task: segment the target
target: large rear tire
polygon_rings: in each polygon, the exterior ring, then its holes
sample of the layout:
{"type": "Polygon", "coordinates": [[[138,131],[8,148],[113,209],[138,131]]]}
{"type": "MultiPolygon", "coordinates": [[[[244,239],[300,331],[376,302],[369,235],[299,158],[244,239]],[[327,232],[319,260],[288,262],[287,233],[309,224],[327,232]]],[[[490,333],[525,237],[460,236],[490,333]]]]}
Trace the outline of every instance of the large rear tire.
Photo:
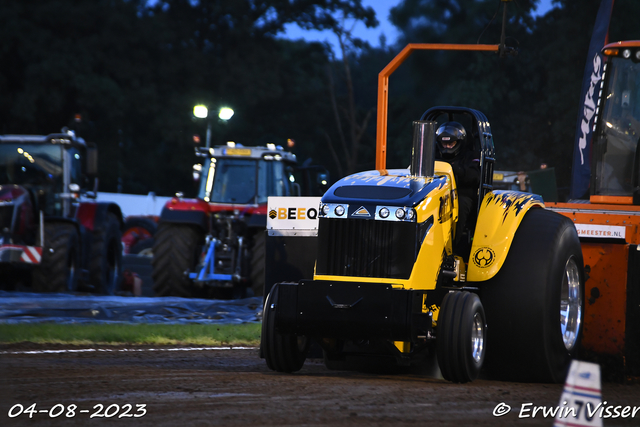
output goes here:
{"type": "Polygon", "coordinates": [[[463,383],[473,381],[478,377],[484,361],[486,346],[485,347],[487,330],[484,310],[478,295],[468,292],[453,292],[445,295],[438,316],[436,351],[439,366],[444,379],[452,382],[463,383]]]}
{"type": "Polygon", "coordinates": [[[90,280],[92,284],[99,294],[114,295],[120,288],[122,277],[122,243],[121,238],[120,223],[115,214],[108,212],[103,224],[98,224],[93,233],[89,268],[90,280]]]}
{"type": "Polygon", "coordinates": [[[72,292],[77,290],[79,268],[79,237],[75,226],[68,223],[48,223],[44,225],[45,244],[40,265],[33,271],[32,280],[33,289],[38,292],[72,292]]]}
{"type": "Polygon", "coordinates": [[[255,296],[261,296],[264,294],[265,278],[265,267],[266,245],[266,231],[259,231],[254,235],[251,256],[251,269],[250,273],[252,290],[255,296]]]}
{"type": "Polygon", "coordinates": [[[566,217],[544,209],[533,209],[526,213],[515,236],[505,263],[497,275],[482,287],[482,300],[487,315],[489,348],[486,365],[493,376],[500,379],[527,382],[563,382],[571,361],[577,353],[580,345],[584,308],[584,272],[582,252],[578,236],[573,223],[566,217]]]}
{"type": "Polygon", "coordinates": [[[161,223],[155,236],[155,243],[153,249],[153,273],[154,289],[157,296],[167,296],[194,297],[193,283],[188,277],[186,273],[195,270],[203,241],[203,234],[196,226],[181,224],[161,223]]]}
{"type": "Polygon", "coordinates": [[[276,308],[278,303],[279,285],[275,284],[266,298],[263,313],[263,317],[261,343],[261,352],[266,361],[267,365],[271,370],[289,373],[299,371],[305,362],[309,347],[310,342],[307,337],[290,334],[281,334],[276,330],[275,325],[276,308]]]}

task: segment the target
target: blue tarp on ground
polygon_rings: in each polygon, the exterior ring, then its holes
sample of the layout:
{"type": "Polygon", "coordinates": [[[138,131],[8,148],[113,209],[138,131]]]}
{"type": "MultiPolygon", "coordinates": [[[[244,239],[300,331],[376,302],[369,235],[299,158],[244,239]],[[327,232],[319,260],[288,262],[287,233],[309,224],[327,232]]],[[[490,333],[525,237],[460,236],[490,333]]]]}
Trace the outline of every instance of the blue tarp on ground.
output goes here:
{"type": "Polygon", "coordinates": [[[261,321],[262,297],[256,297],[237,300],[217,300],[191,299],[175,297],[137,297],[99,296],[83,294],[68,294],[58,293],[50,294],[0,291],[0,322],[5,324],[54,322],[59,323],[112,323],[116,322],[177,324],[190,323],[213,324],[236,324],[261,321]]]}

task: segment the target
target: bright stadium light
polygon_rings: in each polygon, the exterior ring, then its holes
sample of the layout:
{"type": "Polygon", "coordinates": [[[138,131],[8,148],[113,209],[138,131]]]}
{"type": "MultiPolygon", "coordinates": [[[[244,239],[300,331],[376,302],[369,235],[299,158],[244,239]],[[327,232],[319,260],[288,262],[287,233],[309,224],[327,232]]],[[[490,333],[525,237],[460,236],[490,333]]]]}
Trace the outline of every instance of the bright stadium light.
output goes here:
{"type": "Polygon", "coordinates": [[[204,105],[195,105],[193,109],[193,115],[198,118],[207,118],[208,116],[208,108],[204,105]]]}
{"type": "Polygon", "coordinates": [[[234,110],[230,108],[226,107],[224,107],[220,109],[219,114],[219,118],[222,120],[229,120],[234,114],[234,110]]]}

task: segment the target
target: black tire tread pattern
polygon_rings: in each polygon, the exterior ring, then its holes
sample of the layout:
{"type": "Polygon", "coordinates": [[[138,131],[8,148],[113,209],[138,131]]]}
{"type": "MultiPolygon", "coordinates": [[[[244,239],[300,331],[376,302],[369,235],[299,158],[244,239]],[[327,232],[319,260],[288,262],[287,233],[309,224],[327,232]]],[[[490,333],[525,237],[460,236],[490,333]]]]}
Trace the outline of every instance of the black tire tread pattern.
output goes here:
{"type": "Polygon", "coordinates": [[[445,295],[439,312],[436,351],[439,366],[444,379],[458,383],[465,383],[475,380],[478,376],[483,362],[482,358],[479,363],[472,360],[471,337],[471,330],[476,311],[480,313],[485,320],[484,313],[478,296],[469,292],[453,292],[445,295]]]}
{"type": "Polygon", "coordinates": [[[154,289],[157,296],[167,296],[192,297],[194,292],[192,282],[185,274],[186,271],[193,271],[197,263],[197,251],[202,242],[202,234],[198,228],[190,225],[181,224],[161,223],[155,236],[155,241],[153,249],[153,273],[154,289]]]}
{"type": "Polygon", "coordinates": [[[563,382],[571,359],[578,352],[580,338],[570,353],[563,345],[559,324],[559,296],[565,264],[570,257],[574,257],[580,272],[581,290],[584,294],[584,277],[582,253],[579,238],[571,220],[557,213],[544,209],[533,209],[526,213],[512,243],[507,259],[498,274],[482,287],[482,300],[487,315],[489,348],[487,355],[487,368],[495,378],[511,381],[534,382],[563,382]]]}
{"type": "Polygon", "coordinates": [[[304,364],[309,346],[309,341],[304,338],[305,342],[302,349],[298,345],[298,336],[291,334],[282,334],[277,332],[275,328],[275,308],[278,303],[278,283],[271,290],[265,301],[263,313],[263,318],[261,342],[261,350],[269,369],[279,372],[292,373],[300,370],[304,364]]]}
{"type": "Polygon", "coordinates": [[[251,267],[250,276],[252,289],[255,296],[261,296],[264,294],[265,276],[266,243],[266,231],[259,231],[254,236],[251,255],[251,267]]]}
{"type": "Polygon", "coordinates": [[[79,239],[77,231],[74,225],[67,223],[53,223],[46,223],[44,227],[45,244],[40,265],[34,269],[32,277],[32,285],[34,290],[38,292],[58,292],[73,291],[77,290],[78,277],[77,274],[79,250],[79,239]],[[71,261],[75,267],[74,271],[69,270],[70,257],[75,258],[71,261]],[[71,273],[75,277],[68,277],[71,273]]]}
{"type": "Polygon", "coordinates": [[[114,295],[120,288],[122,277],[122,248],[120,222],[114,213],[108,212],[103,224],[97,224],[93,232],[89,264],[89,269],[90,281],[94,288],[99,293],[109,295],[114,295]]]}

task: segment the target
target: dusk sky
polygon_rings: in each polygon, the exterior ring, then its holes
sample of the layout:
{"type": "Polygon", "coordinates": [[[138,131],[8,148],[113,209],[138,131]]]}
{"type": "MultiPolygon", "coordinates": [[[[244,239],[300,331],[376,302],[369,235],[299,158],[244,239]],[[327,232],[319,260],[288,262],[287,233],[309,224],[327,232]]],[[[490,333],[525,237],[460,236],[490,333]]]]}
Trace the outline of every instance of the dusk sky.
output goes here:
{"type": "MultiPolygon", "coordinates": [[[[389,10],[401,2],[397,0],[363,0],[363,6],[370,6],[375,10],[377,18],[380,23],[378,27],[371,29],[367,29],[362,23],[358,23],[354,30],[354,35],[369,42],[373,46],[379,46],[380,35],[384,34],[387,39],[387,44],[391,44],[395,42],[398,36],[398,32],[394,26],[388,21],[389,10]]],[[[328,41],[332,43],[336,40],[334,35],[328,31],[309,31],[303,30],[294,24],[286,26],[287,30],[286,37],[293,39],[303,38],[310,41],[328,41]]],[[[537,13],[542,15],[552,8],[551,0],[539,0],[537,13]]]]}

